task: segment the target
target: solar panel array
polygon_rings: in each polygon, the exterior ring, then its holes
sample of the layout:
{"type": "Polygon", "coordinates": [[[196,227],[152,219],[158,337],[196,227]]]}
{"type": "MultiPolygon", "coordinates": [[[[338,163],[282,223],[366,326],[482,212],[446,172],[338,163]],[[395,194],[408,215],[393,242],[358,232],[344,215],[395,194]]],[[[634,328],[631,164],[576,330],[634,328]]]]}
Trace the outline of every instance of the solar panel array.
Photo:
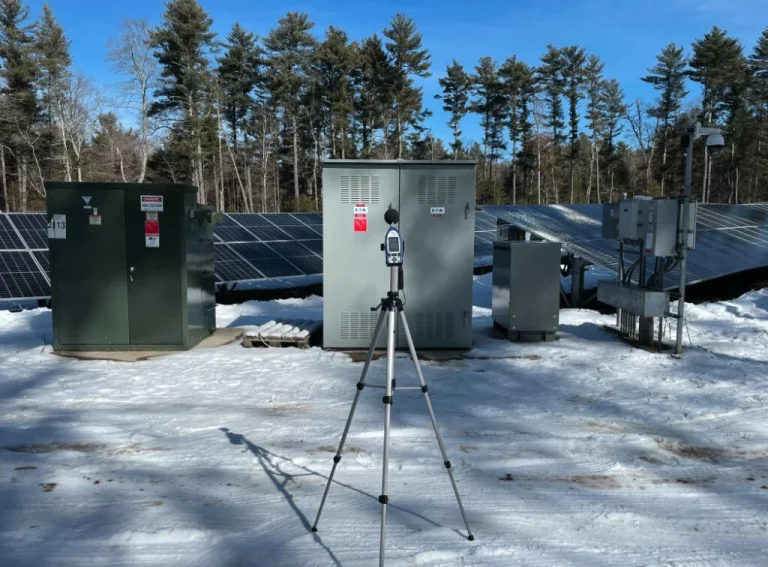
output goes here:
{"type": "Polygon", "coordinates": [[[222,221],[215,225],[214,264],[217,283],[235,283],[322,275],[322,215],[314,213],[269,213],[265,214],[233,213],[224,215],[222,221]]]}
{"type": "Polygon", "coordinates": [[[12,299],[44,299],[50,297],[50,287],[47,234],[47,225],[44,214],[11,213],[0,215],[0,301],[12,299]]]}
{"type": "MultiPolygon", "coordinates": [[[[323,268],[322,253],[322,213],[272,213],[262,214],[232,213],[224,215],[214,228],[214,265],[216,281],[219,285],[241,284],[245,282],[280,287],[320,280],[323,268]]],[[[46,215],[42,213],[0,213],[0,300],[23,299],[47,299],[50,295],[50,269],[48,251],[46,215]]],[[[480,211],[476,211],[475,265],[490,265],[492,261],[492,242],[495,237],[495,217],[480,211]]]]}
{"type": "MultiPolygon", "coordinates": [[[[687,282],[691,284],[768,265],[768,205],[762,204],[746,205],[729,205],[705,204],[698,207],[696,249],[689,254],[686,271],[687,282]]],[[[618,245],[617,241],[602,239],[602,205],[495,206],[484,207],[484,211],[494,217],[501,217],[512,224],[545,240],[562,243],[564,247],[576,255],[614,271],[618,272],[618,245]]],[[[676,289],[679,285],[679,270],[674,269],[664,277],[664,289],[676,289]]],[[[628,264],[640,257],[627,248],[626,260],[628,264]]]]}

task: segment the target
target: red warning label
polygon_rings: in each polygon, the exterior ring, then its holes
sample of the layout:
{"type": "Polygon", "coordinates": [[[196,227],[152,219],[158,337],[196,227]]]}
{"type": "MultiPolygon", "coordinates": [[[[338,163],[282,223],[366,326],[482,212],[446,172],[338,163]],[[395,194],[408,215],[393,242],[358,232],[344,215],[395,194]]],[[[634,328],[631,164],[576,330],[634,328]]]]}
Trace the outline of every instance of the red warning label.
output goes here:
{"type": "Polygon", "coordinates": [[[364,204],[357,203],[354,208],[354,213],[353,228],[354,232],[367,232],[367,225],[368,207],[364,204]]]}
{"type": "Polygon", "coordinates": [[[159,220],[145,220],[145,246],[148,248],[159,248],[159,220]]]}

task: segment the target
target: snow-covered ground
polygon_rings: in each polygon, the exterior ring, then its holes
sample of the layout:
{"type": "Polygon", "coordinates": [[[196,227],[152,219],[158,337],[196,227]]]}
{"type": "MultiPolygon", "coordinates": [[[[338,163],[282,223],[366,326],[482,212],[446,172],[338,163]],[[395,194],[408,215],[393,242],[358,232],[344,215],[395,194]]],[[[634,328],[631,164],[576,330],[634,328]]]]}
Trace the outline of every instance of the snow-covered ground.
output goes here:
{"type": "MultiPolygon", "coordinates": [[[[394,405],[388,524],[388,565],[676,565],[767,565],[768,559],[768,291],[754,292],[735,301],[689,307],[692,343],[682,361],[632,348],[601,329],[614,318],[575,309],[562,311],[559,342],[523,345],[491,339],[490,274],[476,280],[475,349],[462,360],[425,364],[425,374],[476,541],[463,538],[463,526],[419,391],[398,391],[394,405]]],[[[130,364],[58,358],[50,351],[51,319],[47,309],[0,315],[0,566],[162,565],[237,566],[373,565],[378,560],[382,419],[381,389],[365,390],[317,534],[310,530],[362,367],[342,354],[313,349],[244,349],[237,344],[130,364]]],[[[274,316],[321,317],[321,298],[219,307],[219,325],[254,326],[274,316]]],[[[401,355],[396,364],[399,386],[416,384],[410,361],[401,355]]],[[[381,384],[386,365],[382,359],[373,364],[371,382],[381,384]]]]}

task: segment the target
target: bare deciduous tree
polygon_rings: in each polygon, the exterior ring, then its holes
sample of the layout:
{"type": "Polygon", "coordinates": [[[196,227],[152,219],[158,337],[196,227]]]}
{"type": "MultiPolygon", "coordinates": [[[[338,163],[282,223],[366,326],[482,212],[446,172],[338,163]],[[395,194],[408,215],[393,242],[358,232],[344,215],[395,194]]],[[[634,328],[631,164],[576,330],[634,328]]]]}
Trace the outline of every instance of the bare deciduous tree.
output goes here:
{"type": "Polygon", "coordinates": [[[150,127],[148,115],[152,92],[158,75],[158,66],[156,58],[152,54],[149,24],[144,20],[127,19],[122,23],[121,35],[110,42],[107,58],[115,71],[128,76],[128,80],[123,85],[123,91],[129,108],[133,109],[138,113],[140,128],[141,168],[136,182],[142,183],[145,179],[150,148],[150,127]]]}

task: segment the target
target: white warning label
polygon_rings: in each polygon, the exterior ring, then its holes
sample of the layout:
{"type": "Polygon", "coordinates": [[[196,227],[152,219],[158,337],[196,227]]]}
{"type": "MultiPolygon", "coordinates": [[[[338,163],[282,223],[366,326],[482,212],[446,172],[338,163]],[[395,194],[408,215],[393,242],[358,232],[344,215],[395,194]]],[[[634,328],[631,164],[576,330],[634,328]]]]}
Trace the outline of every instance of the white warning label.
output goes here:
{"type": "Polygon", "coordinates": [[[445,213],[445,207],[431,207],[430,212],[431,216],[443,216],[445,213]]]}
{"type": "Polygon", "coordinates": [[[141,211],[146,211],[163,212],[163,196],[145,195],[141,195],[141,211]]]}

